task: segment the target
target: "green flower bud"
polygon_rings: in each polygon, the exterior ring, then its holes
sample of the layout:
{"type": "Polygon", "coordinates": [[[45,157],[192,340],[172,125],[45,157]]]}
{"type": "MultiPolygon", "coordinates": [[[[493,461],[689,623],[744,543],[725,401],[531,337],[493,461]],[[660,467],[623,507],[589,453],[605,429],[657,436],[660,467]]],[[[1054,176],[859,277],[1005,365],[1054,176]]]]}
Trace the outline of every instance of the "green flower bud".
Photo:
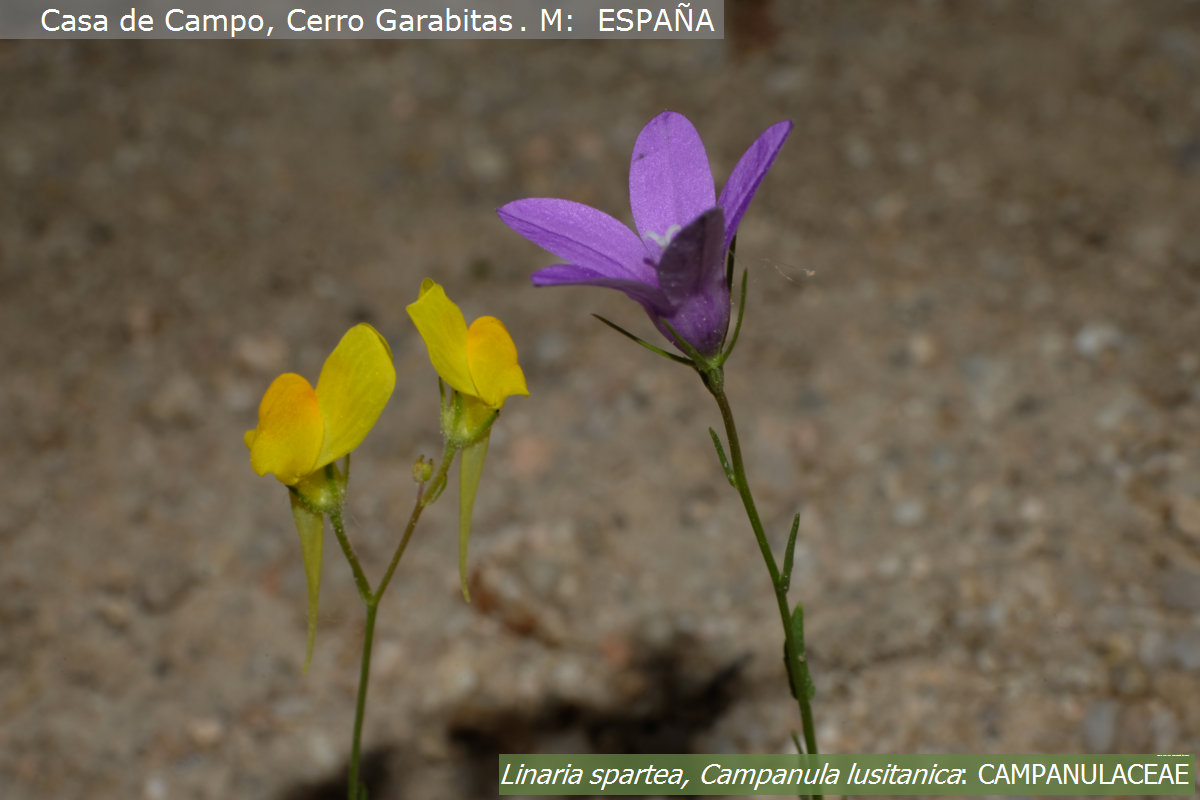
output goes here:
{"type": "Polygon", "coordinates": [[[422,454],[413,464],[412,472],[414,481],[418,483],[424,483],[428,481],[432,478],[434,470],[434,463],[432,459],[427,460],[422,454]]]}

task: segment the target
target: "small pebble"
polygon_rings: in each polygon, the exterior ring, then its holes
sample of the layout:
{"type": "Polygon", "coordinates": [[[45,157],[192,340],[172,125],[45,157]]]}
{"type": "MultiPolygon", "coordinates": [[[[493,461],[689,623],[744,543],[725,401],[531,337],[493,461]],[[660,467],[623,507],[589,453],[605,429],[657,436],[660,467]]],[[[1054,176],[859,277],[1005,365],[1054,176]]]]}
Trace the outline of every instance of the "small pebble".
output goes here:
{"type": "Polygon", "coordinates": [[[1167,639],[1161,631],[1153,630],[1144,633],[1138,644],[1137,650],[1138,660],[1145,668],[1153,670],[1162,667],[1166,662],[1170,654],[1170,647],[1167,639]]]}
{"type": "Polygon", "coordinates": [[[185,563],[170,559],[158,559],[155,563],[148,565],[138,589],[137,598],[143,609],[151,613],[160,613],[168,611],[177,606],[186,596],[195,582],[195,574],[185,563]]]}
{"type": "Polygon", "coordinates": [[[159,423],[170,425],[187,425],[200,421],[204,412],[204,393],[197,380],[187,373],[180,373],[168,379],[151,396],[148,409],[150,416],[159,423]]]}
{"type": "Polygon", "coordinates": [[[132,615],[130,604],[124,599],[108,597],[101,600],[98,607],[100,615],[106,624],[118,631],[127,629],[132,615]]]}
{"type": "Polygon", "coordinates": [[[935,361],[939,353],[939,347],[937,341],[926,332],[912,335],[908,342],[908,350],[914,364],[921,367],[927,367],[935,361]]]}
{"type": "Polygon", "coordinates": [[[1178,495],[1170,501],[1172,519],[1179,530],[1193,539],[1200,543],[1200,499],[1191,495],[1178,495]]]}
{"type": "Polygon", "coordinates": [[[917,499],[908,499],[900,502],[893,507],[892,518],[894,523],[902,527],[910,528],[921,524],[926,518],[926,511],[925,504],[917,499]]]}
{"type": "Polygon", "coordinates": [[[1172,658],[1185,670],[1190,671],[1200,670],[1200,632],[1193,630],[1180,633],[1171,640],[1169,647],[1172,658]]]}
{"type": "Polygon", "coordinates": [[[1083,326],[1077,333],[1074,339],[1074,346],[1077,353],[1085,358],[1094,359],[1100,356],[1106,351],[1118,349],[1124,342],[1124,334],[1115,326],[1106,322],[1092,322],[1083,326]]]}
{"type": "Polygon", "coordinates": [[[256,373],[268,374],[278,372],[283,369],[288,356],[287,340],[275,332],[254,335],[245,335],[238,337],[233,346],[233,357],[235,362],[242,367],[256,373]]]}
{"type": "Polygon", "coordinates": [[[1194,612],[1200,611],[1200,574],[1178,567],[1171,569],[1157,581],[1160,601],[1169,609],[1177,611],[1194,612]]]}
{"type": "Polygon", "coordinates": [[[159,776],[151,776],[147,777],[143,785],[143,796],[144,800],[165,800],[168,796],[168,790],[165,780],[159,776]]]}
{"type": "Polygon", "coordinates": [[[1093,703],[1088,709],[1085,715],[1082,733],[1085,751],[1092,753],[1103,753],[1110,752],[1115,740],[1118,709],[1117,704],[1111,700],[1100,700],[1093,703]]]}
{"type": "Polygon", "coordinates": [[[210,749],[224,739],[225,727],[219,720],[212,718],[200,718],[187,721],[186,728],[189,738],[195,747],[202,749],[210,749]]]}

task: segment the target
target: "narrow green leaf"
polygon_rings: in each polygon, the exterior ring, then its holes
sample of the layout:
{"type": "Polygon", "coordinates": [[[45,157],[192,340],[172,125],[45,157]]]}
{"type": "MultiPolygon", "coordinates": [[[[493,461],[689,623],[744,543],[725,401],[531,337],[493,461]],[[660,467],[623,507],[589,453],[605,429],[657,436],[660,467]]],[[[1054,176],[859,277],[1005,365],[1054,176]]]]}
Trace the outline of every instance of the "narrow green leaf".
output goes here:
{"type": "Polygon", "coordinates": [[[461,589],[465,600],[470,603],[467,574],[467,557],[474,501],[482,473],[490,437],[490,433],[473,443],[463,447],[460,464],[460,520],[459,543],[459,568],[461,589]]]}
{"type": "Polygon", "coordinates": [[[797,699],[796,688],[797,683],[796,676],[796,667],[793,662],[789,657],[787,643],[786,639],[783,645],[783,659],[787,674],[789,690],[793,697],[797,699]]]}
{"type": "Polygon", "coordinates": [[[798,512],[794,517],[784,555],[783,570],[781,576],[782,589],[785,594],[790,588],[791,575],[794,564],[794,554],[800,519],[800,515],[798,512]]]}
{"type": "Polygon", "coordinates": [[[730,485],[736,489],[735,476],[726,456],[723,446],[719,437],[715,430],[709,426],[709,432],[718,456],[720,464],[730,485]]]}
{"type": "Polygon", "coordinates": [[[801,681],[807,698],[810,702],[815,696],[816,688],[811,676],[806,660],[801,662],[801,681]]]}
{"type": "Polygon", "coordinates": [[[324,515],[314,511],[303,501],[298,493],[293,490],[288,493],[294,520],[300,539],[307,584],[307,637],[306,652],[303,670],[306,673],[310,665],[315,643],[321,573],[324,521],[324,515]]]}
{"type": "Polygon", "coordinates": [[[802,604],[798,604],[793,612],[791,620],[792,633],[797,653],[797,662],[795,666],[799,671],[798,675],[800,685],[810,701],[815,695],[815,687],[808,667],[804,637],[804,613],[802,604]]]}
{"type": "Polygon", "coordinates": [[[803,655],[804,651],[804,636],[803,605],[798,603],[791,616],[791,632],[796,645],[798,656],[803,655]]]}

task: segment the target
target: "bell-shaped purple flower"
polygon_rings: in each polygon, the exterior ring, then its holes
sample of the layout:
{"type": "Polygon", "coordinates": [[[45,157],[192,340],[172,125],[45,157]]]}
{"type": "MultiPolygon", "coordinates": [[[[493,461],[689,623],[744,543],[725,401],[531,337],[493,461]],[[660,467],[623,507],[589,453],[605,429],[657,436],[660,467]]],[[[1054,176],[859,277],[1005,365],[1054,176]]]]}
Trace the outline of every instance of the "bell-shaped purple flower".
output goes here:
{"type": "Polygon", "coordinates": [[[568,262],[538,270],[532,278],[534,285],[591,285],[618,289],[641,304],[666,338],[678,347],[671,329],[704,357],[719,353],[730,319],[730,295],[725,273],[725,256],[746,208],[793,126],[791,122],[780,122],[767,129],[740,158],[718,199],[705,148],[693,124],[681,114],[666,111],[647,123],[636,140],[630,168],[630,200],[637,233],[607,213],[573,201],[548,198],[530,198],[509,203],[498,210],[499,216],[511,229],[568,262]]]}

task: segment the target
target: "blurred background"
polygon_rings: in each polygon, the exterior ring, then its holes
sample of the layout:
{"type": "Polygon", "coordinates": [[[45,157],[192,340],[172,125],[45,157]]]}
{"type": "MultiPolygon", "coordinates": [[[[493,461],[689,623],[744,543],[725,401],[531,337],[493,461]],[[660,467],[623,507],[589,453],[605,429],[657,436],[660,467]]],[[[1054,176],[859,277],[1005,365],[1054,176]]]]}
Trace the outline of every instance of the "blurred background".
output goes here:
{"type": "Polygon", "coordinates": [[[510,400],[496,426],[474,520],[471,605],[457,593],[455,485],[425,517],[381,608],[366,733],[373,799],[494,797],[497,752],[785,752],[798,719],[783,678],[778,622],[767,576],[735,494],[725,483],[705,429],[721,420],[695,376],[630,344],[591,318],[595,312],[655,339],[642,310],[614,291],[531,288],[527,275],[554,260],[501,225],[493,209],[512,199],[543,194],[590,203],[628,221],[627,162],[641,125],[666,108],[689,115],[705,140],[719,187],[745,147],[780,118],[797,125],[740,228],[738,262],[751,273],[746,324],[727,376],[754,487],[778,549],[797,510],[802,528],[792,598],[806,605],[819,740],[825,752],[1186,752],[1200,736],[1200,7],[1196,2],[728,2],[724,42],[0,42],[0,447],[0,794],[5,798],[316,798],[341,796],[364,615],[348,570],[328,540],[315,661],[304,676],[304,574],[284,488],[251,472],[242,440],[268,382],[285,370],[315,376],[346,328],[365,319],[390,338],[401,378],[388,410],[356,456],[349,500],[350,535],[373,577],[380,575],[413,502],[412,460],[440,453],[436,376],[403,308],[432,275],[471,318],[498,315],[516,339],[532,395],[510,400]]]}

